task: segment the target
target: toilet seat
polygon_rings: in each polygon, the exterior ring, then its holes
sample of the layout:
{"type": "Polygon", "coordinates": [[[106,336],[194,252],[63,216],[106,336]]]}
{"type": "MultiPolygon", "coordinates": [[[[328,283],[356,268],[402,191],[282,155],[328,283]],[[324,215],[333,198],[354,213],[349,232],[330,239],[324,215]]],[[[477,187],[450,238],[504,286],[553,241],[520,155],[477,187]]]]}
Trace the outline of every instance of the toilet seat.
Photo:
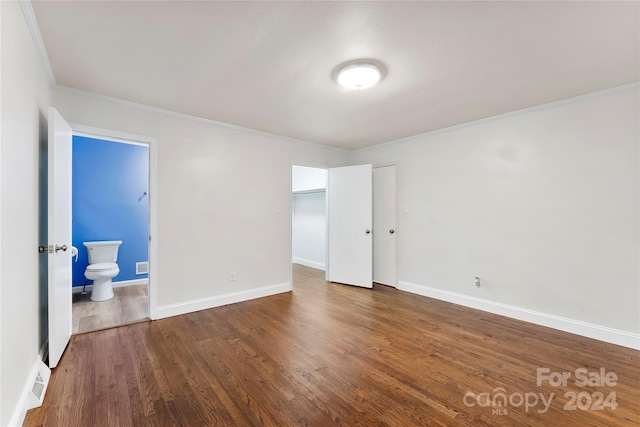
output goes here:
{"type": "Polygon", "coordinates": [[[118,268],[118,264],[116,263],[99,263],[95,264],[91,264],[87,266],[86,271],[89,272],[103,272],[116,269],[118,268]]]}

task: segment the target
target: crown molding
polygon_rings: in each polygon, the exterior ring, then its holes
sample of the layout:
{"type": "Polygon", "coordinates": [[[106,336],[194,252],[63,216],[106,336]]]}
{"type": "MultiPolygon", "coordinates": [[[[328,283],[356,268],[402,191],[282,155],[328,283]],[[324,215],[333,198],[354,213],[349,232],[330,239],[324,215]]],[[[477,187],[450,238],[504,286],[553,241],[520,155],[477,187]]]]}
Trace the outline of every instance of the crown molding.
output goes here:
{"type": "Polygon", "coordinates": [[[452,131],[472,126],[512,117],[541,110],[588,99],[636,87],[640,87],[640,81],[631,83],[602,90],[572,97],[506,113],[455,125],[390,141],[354,150],[353,152],[359,152],[412,141],[421,138],[452,131]]]}
{"type": "Polygon", "coordinates": [[[45,70],[50,86],[54,89],[100,100],[113,102],[119,104],[180,118],[186,120],[246,132],[299,144],[311,146],[318,148],[342,152],[349,152],[349,150],[281,135],[271,133],[228,123],[177,112],[104,95],[60,85],[57,84],[47,52],[39,28],[31,0],[19,0],[20,5],[39,57],[45,70]]]}
{"type": "Polygon", "coordinates": [[[135,102],[83,90],[60,85],[55,85],[54,89],[59,91],[86,97],[97,100],[110,102],[125,106],[179,118],[185,120],[191,121],[234,130],[255,134],[287,142],[306,145],[328,150],[343,152],[350,152],[350,150],[312,142],[281,135],[258,130],[228,123],[191,115],[135,102]]]}
{"type": "Polygon", "coordinates": [[[96,93],[64,86],[57,84],[47,52],[36,19],[31,0],[19,0],[27,25],[44,68],[51,87],[58,90],[100,100],[113,102],[118,104],[175,117],[190,121],[246,132],[290,142],[333,151],[355,153],[386,146],[412,141],[417,139],[476,125],[516,116],[581,100],[635,87],[640,87],[640,82],[636,82],[585,94],[506,113],[435,130],[406,137],[362,148],[350,150],[258,130],[228,123],[164,109],[96,93]]]}
{"type": "Polygon", "coordinates": [[[20,0],[19,2],[29,30],[31,35],[39,57],[45,70],[49,83],[53,88],[57,85],[50,61],[38,26],[31,0],[20,0]]]}

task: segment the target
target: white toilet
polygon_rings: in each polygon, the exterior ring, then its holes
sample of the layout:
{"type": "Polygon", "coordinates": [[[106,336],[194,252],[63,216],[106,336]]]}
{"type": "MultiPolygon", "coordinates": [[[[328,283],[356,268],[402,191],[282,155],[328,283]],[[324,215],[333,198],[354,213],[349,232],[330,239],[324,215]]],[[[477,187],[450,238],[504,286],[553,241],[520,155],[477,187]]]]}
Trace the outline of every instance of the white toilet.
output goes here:
{"type": "Polygon", "coordinates": [[[103,301],[111,299],[114,295],[112,285],[112,278],[116,277],[120,271],[116,262],[117,260],[119,246],[121,245],[122,241],[96,241],[92,242],[83,242],[83,246],[87,247],[89,264],[86,269],[84,274],[86,278],[93,281],[93,286],[90,299],[93,301],[103,301]]]}

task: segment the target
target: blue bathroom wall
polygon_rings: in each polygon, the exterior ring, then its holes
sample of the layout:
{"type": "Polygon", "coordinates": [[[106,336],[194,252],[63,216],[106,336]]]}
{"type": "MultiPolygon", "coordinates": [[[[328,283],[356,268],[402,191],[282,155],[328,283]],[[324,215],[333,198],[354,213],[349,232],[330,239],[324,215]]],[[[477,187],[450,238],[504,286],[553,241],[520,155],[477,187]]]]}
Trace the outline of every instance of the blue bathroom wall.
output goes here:
{"type": "Polygon", "coordinates": [[[84,272],[88,263],[87,248],[82,245],[84,241],[122,240],[117,261],[121,273],[113,279],[114,282],[148,278],[147,274],[135,275],[135,263],[148,261],[148,210],[149,156],[149,148],[145,146],[73,136],[72,179],[72,242],[79,252],[78,262],[73,262],[73,286],[80,286],[85,284],[84,272]]]}

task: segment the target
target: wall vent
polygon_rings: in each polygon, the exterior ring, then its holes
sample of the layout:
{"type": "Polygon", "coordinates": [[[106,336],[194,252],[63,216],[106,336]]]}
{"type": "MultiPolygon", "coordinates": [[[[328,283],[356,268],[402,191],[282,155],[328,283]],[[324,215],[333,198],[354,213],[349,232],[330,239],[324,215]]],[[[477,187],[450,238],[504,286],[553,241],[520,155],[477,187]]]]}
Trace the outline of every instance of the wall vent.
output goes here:
{"type": "Polygon", "coordinates": [[[42,361],[38,361],[36,376],[28,396],[28,409],[30,409],[41,406],[42,404],[50,376],[50,369],[42,361]]]}
{"type": "Polygon", "coordinates": [[[148,274],[149,270],[148,269],[148,262],[137,262],[136,265],[136,269],[135,274],[137,275],[148,274]]]}

